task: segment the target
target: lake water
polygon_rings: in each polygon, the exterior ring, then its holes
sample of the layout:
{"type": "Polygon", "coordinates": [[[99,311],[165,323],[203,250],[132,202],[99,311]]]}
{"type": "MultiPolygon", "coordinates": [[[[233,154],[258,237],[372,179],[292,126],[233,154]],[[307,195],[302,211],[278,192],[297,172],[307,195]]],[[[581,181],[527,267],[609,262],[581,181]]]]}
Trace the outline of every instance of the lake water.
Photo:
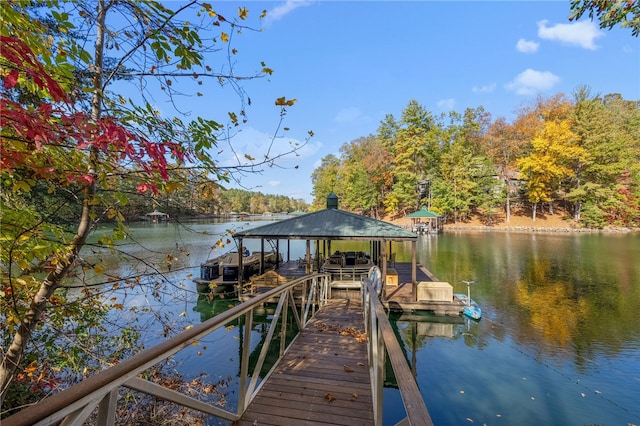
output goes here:
{"type": "Polygon", "coordinates": [[[448,232],[442,235],[421,237],[419,244],[419,260],[441,280],[451,282],[456,292],[467,292],[462,280],[475,280],[471,295],[482,308],[484,317],[479,322],[465,321],[461,324],[433,323],[399,319],[396,323],[426,402],[435,424],[576,425],[623,425],[640,423],[640,240],[640,234],[596,234],[473,232],[448,232]]]}
{"type": "MultiPolygon", "coordinates": [[[[483,318],[478,322],[457,318],[444,318],[425,315],[408,315],[391,318],[435,425],[619,425],[640,425],[640,234],[598,234],[486,232],[470,231],[421,236],[418,241],[418,260],[441,280],[453,284],[455,292],[467,292],[462,280],[473,280],[472,297],[483,309],[483,318]]],[[[121,296],[126,306],[151,306],[162,309],[166,320],[174,329],[205,320],[234,303],[228,299],[210,301],[198,296],[191,278],[199,273],[198,265],[206,259],[235,248],[232,243],[216,251],[210,247],[230,229],[243,229],[260,225],[265,222],[227,222],[178,225],[172,223],[132,226],[132,237],[144,246],[144,250],[136,245],[121,246],[124,251],[144,260],[163,272],[173,287],[158,302],[148,294],[131,292],[121,296]]],[[[181,355],[181,369],[187,377],[206,369],[210,378],[224,380],[228,387],[228,402],[234,403],[241,326],[232,324],[181,355]]],[[[402,418],[401,402],[392,377],[388,376],[385,392],[384,424],[394,424],[402,418]]],[[[121,274],[147,272],[149,266],[127,265],[114,258],[107,258],[107,266],[121,274]]],[[[399,261],[410,260],[410,244],[393,246],[399,261]]],[[[303,256],[305,248],[303,240],[292,243],[292,259],[303,256]]],[[[146,336],[148,346],[163,339],[163,327],[146,336]]],[[[260,250],[259,241],[246,240],[250,250],[260,250]]],[[[263,332],[258,320],[254,333],[259,337],[263,332]]]]}

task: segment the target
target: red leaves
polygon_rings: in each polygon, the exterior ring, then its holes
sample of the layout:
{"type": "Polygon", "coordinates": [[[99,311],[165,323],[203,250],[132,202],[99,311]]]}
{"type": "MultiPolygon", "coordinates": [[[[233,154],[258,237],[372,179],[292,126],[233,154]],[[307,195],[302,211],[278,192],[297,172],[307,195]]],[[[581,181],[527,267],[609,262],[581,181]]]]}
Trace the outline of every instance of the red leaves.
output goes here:
{"type": "MultiPolygon", "coordinates": [[[[0,120],[2,127],[0,150],[0,167],[9,172],[20,167],[37,176],[53,175],[53,170],[58,170],[59,178],[71,182],[91,184],[95,183],[95,177],[82,169],[90,169],[77,162],[82,158],[74,155],[73,150],[95,149],[107,163],[113,165],[124,160],[152,175],[168,180],[168,155],[181,162],[189,159],[180,145],[169,141],[152,142],[138,133],[123,126],[114,117],[105,117],[98,121],[91,120],[89,114],[75,111],[62,87],[52,79],[27,45],[15,37],[0,36],[3,48],[0,54],[6,60],[7,68],[13,68],[3,79],[5,90],[0,99],[0,120]],[[56,104],[44,101],[35,109],[26,107],[10,99],[7,92],[17,86],[21,75],[33,81],[39,88],[48,93],[56,104]],[[40,156],[45,148],[49,148],[44,157],[40,156]],[[71,161],[71,167],[62,160],[71,161]]],[[[158,193],[158,187],[150,182],[138,185],[138,191],[158,193]]]]}
{"type": "Polygon", "coordinates": [[[150,191],[156,194],[158,193],[158,189],[156,185],[145,183],[146,184],[141,184],[137,185],[136,189],[139,193],[143,194],[150,191]]]}
{"type": "Polygon", "coordinates": [[[40,88],[48,92],[55,102],[67,101],[68,99],[64,90],[57,82],[53,80],[28,46],[28,45],[18,38],[14,37],[0,35],[0,44],[3,47],[0,53],[7,60],[9,64],[13,64],[15,67],[4,80],[5,88],[10,89],[16,85],[18,80],[19,71],[24,72],[28,78],[32,79],[35,84],[40,88]]]}
{"type": "Polygon", "coordinates": [[[6,76],[4,80],[4,84],[6,89],[10,89],[14,87],[18,81],[19,73],[17,69],[16,69],[14,70],[13,70],[6,76]]]}

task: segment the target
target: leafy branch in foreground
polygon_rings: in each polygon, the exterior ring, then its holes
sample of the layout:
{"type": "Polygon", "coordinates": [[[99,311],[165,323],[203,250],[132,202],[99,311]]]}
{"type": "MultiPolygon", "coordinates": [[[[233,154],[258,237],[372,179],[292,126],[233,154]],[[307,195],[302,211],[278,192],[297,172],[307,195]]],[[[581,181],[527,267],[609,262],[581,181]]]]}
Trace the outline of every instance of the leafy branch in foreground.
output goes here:
{"type": "MultiPolygon", "coordinates": [[[[238,73],[237,49],[231,47],[231,39],[252,28],[243,24],[249,12],[241,7],[235,20],[226,19],[204,2],[192,1],[182,4],[174,11],[157,1],[99,0],[92,2],[48,2],[46,10],[41,3],[9,2],[0,30],[0,78],[4,86],[1,94],[0,203],[2,210],[0,264],[4,265],[0,283],[0,326],[3,351],[0,366],[0,402],[4,410],[10,410],[18,404],[34,402],[44,394],[32,393],[28,401],[18,398],[21,378],[38,387],[37,376],[57,378],[76,377],[71,371],[80,367],[97,368],[120,354],[101,333],[111,309],[120,309],[104,289],[88,285],[87,276],[112,275],[101,262],[86,262],[82,251],[93,249],[86,242],[98,223],[106,219],[114,222],[112,234],[98,243],[107,249],[115,247],[113,242],[127,235],[123,212],[135,192],[152,200],[199,181],[214,184],[231,178],[239,170],[255,172],[257,166],[278,158],[274,156],[257,163],[243,162],[228,169],[220,168],[215,157],[219,139],[247,120],[245,108],[251,103],[240,82],[273,72],[261,61],[256,71],[238,73]],[[240,102],[240,109],[209,118],[181,119],[189,113],[189,91],[200,97],[205,79],[219,86],[230,86],[240,102]],[[79,344],[65,347],[64,354],[84,352],[83,347],[102,352],[95,363],[79,355],[64,373],[58,370],[55,339],[79,344]],[[161,93],[178,116],[166,116],[155,106],[161,93]],[[34,359],[49,358],[37,375],[27,369],[34,359]],[[82,284],[80,289],[67,286],[71,281],[82,284]],[[218,62],[214,54],[219,52],[224,59],[218,62]],[[180,76],[185,80],[183,87],[177,84],[180,76]],[[95,330],[75,335],[75,330],[95,330]],[[113,189],[127,187],[123,194],[113,189]]],[[[135,347],[137,338],[133,327],[111,336],[128,347],[135,347]]],[[[146,283],[150,297],[162,297],[166,282],[151,279],[146,283]]],[[[129,286],[144,286],[144,280],[134,278],[123,281],[129,286]]],[[[151,263],[151,271],[157,275],[162,269],[151,263]]]]}

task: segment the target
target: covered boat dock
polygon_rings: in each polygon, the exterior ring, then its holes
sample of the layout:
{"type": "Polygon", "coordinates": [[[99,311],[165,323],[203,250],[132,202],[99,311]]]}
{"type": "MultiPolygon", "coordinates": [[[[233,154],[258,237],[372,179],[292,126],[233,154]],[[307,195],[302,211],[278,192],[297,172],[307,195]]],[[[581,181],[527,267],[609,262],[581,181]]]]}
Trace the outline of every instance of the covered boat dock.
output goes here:
{"type": "Polygon", "coordinates": [[[428,234],[443,233],[444,218],[440,215],[434,212],[427,210],[426,206],[423,206],[423,208],[404,216],[411,219],[411,230],[416,233],[423,234],[428,234]]]}
{"type": "MultiPolygon", "coordinates": [[[[244,239],[261,239],[261,246],[267,240],[275,241],[278,252],[281,241],[287,242],[286,259],[291,261],[289,246],[290,240],[306,240],[306,252],[304,260],[304,273],[308,274],[321,269],[331,256],[331,242],[340,240],[365,241],[371,243],[369,256],[372,263],[379,266],[382,276],[382,283],[386,282],[391,270],[389,264],[394,262],[393,242],[411,242],[411,283],[417,284],[417,234],[396,225],[338,209],[338,197],[332,192],[327,198],[327,209],[301,215],[236,233],[234,237],[241,251],[244,239]],[[317,250],[323,253],[312,254],[311,245],[314,240],[317,250]]],[[[365,273],[369,270],[355,260],[351,264],[345,259],[345,263],[336,272],[353,271],[349,278],[351,282],[360,281],[356,273],[365,273]]],[[[412,292],[415,300],[417,293],[414,288],[412,292]]],[[[354,260],[359,255],[354,253],[354,260]]]]}

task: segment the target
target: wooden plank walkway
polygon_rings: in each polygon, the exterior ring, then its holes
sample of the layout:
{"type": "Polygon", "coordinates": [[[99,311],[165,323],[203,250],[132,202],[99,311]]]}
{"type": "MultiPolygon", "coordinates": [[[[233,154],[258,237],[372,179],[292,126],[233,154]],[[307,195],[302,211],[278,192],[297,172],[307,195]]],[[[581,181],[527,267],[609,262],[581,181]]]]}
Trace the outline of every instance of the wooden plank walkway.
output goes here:
{"type": "Polygon", "coordinates": [[[373,407],[366,338],[360,302],[355,300],[333,299],[318,311],[285,355],[239,421],[233,424],[240,426],[334,425],[373,425],[373,407]]]}

